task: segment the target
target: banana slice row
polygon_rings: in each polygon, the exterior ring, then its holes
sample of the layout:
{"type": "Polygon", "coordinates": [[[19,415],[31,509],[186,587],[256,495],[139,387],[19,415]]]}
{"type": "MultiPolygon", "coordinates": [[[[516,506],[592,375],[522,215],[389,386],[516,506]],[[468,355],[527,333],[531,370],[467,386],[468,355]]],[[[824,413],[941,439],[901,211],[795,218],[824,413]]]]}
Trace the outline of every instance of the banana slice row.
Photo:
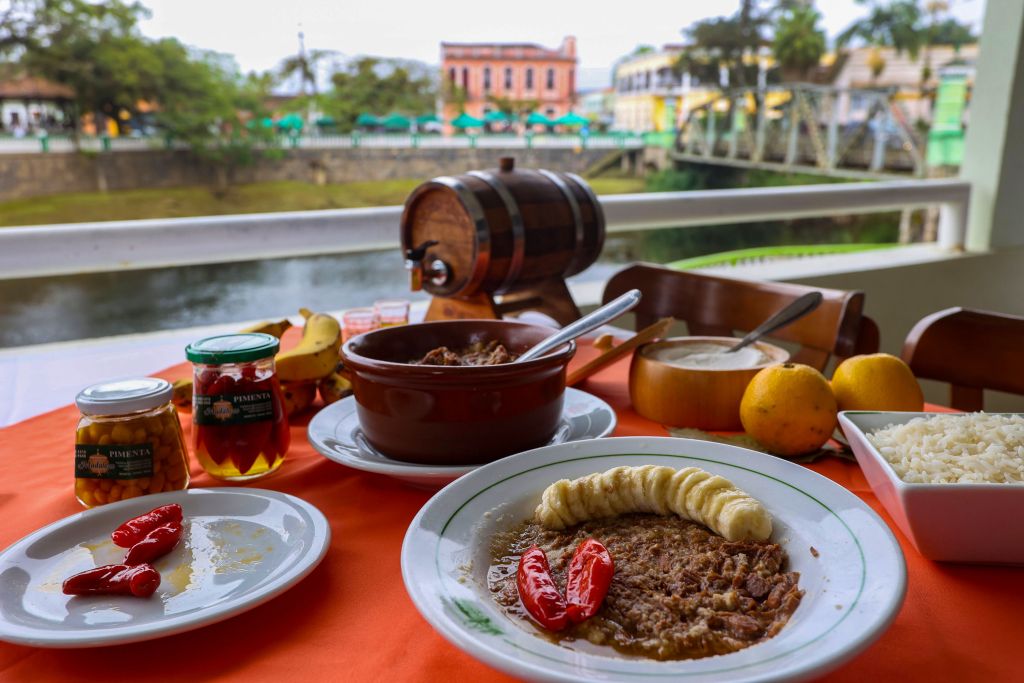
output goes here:
{"type": "Polygon", "coordinates": [[[560,530],[588,520],[630,513],[675,514],[682,518],[702,524],[730,541],[747,540],[768,540],[772,531],[771,517],[761,503],[735,486],[728,480],[695,467],[689,467],[678,470],[666,466],[645,465],[636,467],[623,466],[571,480],[563,479],[548,486],[543,493],[541,504],[536,508],[535,517],[546,528],[560,530]]]}

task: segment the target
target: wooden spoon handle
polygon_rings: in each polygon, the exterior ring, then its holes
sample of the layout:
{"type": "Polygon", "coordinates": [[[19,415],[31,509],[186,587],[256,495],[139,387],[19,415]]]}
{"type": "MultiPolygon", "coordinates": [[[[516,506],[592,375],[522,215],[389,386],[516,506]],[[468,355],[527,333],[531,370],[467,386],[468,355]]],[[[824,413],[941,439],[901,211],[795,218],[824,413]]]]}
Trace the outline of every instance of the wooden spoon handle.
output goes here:
{"type": "Polygon", "coordinates": [[[618,345],[611,348],[581,367],[570,373],[566,382],[567,386],[572,386],[586,379],[607,365],[617,360],[641,345],[664,335],[675,321],[672,317],[664,318],[642,330],[632,337],[618,345]]]}

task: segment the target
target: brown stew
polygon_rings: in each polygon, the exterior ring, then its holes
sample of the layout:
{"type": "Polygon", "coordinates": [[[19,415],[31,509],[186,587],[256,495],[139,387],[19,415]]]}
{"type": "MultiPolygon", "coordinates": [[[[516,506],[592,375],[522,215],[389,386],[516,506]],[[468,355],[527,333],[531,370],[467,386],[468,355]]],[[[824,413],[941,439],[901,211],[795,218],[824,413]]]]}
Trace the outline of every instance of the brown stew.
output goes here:
{"type": "Polygon", "coordinates": [[[510,615],[529,620],[517,593],[516,574],[519,556],[535,542],[547,553],[555,583],[564,591],[568,565],[576,546],[590,536],[605,544],[615,563],[615,572],[605,603],[595,617],[559,633],[543,632],[556,641],[583,640],[610,647],[625,654],[663,660],[694,659],[738,651],[778,634],[800,603],[804,592],[798,587],[799,573],[785,571],[787,556],[778,544],[763,542],[729,542],[700,525],[672,516],[634,514],[582,523],[565,531],[550,531],[531,521],[494,538],[488,583],[494,598],[510,615]]]}
{"type": "Polygon", "coordinates": [[[445,346],[438,347],[426,353],[422,358],[411,361],[412,364],[423,365],[450,366],[477,366],[509,363],[517,359],[519,354],[513,354],[500,342],[494,339],[487,341],[479,341],[456,351],[451,350],[445,346]]]}

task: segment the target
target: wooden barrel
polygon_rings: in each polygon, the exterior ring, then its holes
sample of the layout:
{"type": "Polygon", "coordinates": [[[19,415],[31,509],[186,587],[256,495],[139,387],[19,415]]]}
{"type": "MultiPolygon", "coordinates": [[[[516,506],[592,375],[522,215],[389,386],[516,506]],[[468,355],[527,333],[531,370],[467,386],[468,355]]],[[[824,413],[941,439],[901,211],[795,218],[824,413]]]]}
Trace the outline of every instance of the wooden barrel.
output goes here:
{"type": "Polygon", "coordinates": [[[436,242],[411,266],[444,262],[447,276],[422,278],[423,289],[437,296],[467,296],[478,293],[498,294],[543,280],[568,277],[586,269],[599,257],[605,237],[605,219],[597,197],[583,179],[574,174],[537,170],[516,170],[512,158],[503,158],[498,169],[435,178],[417,187],[407,199],[401,220],[402,249],[407,253],[428,242],[436,242]]]}

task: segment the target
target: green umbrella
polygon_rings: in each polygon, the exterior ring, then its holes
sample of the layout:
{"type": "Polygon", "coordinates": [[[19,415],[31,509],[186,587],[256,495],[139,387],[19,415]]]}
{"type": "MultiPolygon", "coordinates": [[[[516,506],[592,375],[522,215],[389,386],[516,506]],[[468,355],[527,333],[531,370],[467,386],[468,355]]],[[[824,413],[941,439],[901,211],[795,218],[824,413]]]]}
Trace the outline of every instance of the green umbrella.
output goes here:
{"type": "Polygon", "coordinates": [[[397,113],[393,113],[381,120],[381,124],[385,129],[392,130],[406,130],[410,128],[411,122],[409,118],[397,113]]]}
{"type": "Polygon", "coordinates": [[[545,116],[537,112],[531,112],[526,120],[526,125],[530,126],[535,125],[542,125],[549,126],[553,124],[553,122],[545,116]]]}
{"type": "Polygon", "coordinates": [[[300,115],[292,113],[283,117],[277,121],[277,127],[283,129],[302,130],[304,123],[300,115]]]}
{"type": "Polygon", "coordinates": [[[429,123],[433,123],[440,122],[436,114],[431,113],[429,114],[423,115],[416,117],[417,124],[421,125],[429,123]]]}
{"type": "Polygon", "coordinates": [[[479,127],[483,126],[484,122],[483,120],[470,116],[466,112],[462,112],[458,117],[450,122],[453,127],[464,129],[474,127],[479,127]]]}
{"type": "Polygon", "coordinates": [[[558,125],[575,126],[581,126],[589,123],[589,120],[573,112],[569,112],[555,120],[554,124],[558,125]]]}
{"type": "Polygon", "coordinates": [[[484,121],[490,123],[495,123],[499,122],[503,123],[508,122],[512,119],[504,112],[499,110],[488,112],[484,115],[484,121]]]}
{"type": "Polygon", "coordinates": [[[361,127],[377,127],[380,123],[379,119],[374,115],[367,113],[360,113],[356,120],[356,126],[361,127]]]}
{"type": "Polygon", "coordinates": [[[315,121],[316,125],[322,127],[329,127],[337,125],[336,121],[333,117],[329,116],[322,116],[315,121]]]}
{"type": "Polygon", "coordinates": [[[262,128],[267,129],[273,128],[274,124],[273,119],[267,117],[260,120],[252,119],[246,124],[247,128],[252,129],[256,128],[258,126],[262,128]]]}

